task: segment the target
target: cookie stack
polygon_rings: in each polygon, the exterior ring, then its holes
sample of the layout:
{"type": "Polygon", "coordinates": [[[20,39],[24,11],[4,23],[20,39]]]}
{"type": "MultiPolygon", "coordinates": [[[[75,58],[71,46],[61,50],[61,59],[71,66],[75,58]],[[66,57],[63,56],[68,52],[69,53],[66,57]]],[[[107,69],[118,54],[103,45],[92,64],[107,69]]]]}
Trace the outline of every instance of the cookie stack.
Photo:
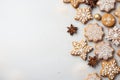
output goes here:
{"type": "MultiPolygon", "coordinates": [[[[88,65],[92,67],[95,67],[100,61],[102,68],[99,74],[97,73],[93,73],[88,75],[88,77],[84,80],[102,80],[103,77],[108,77],[109,79],[110,80],[114,80],[116,75],[118,75],[120,72],[120,66],[118,66],[115,58],[113,54],[115,54],[117,51],[117,54],[120,58],[120,50],[116,51],[114,51],[116,50],[112,47],[115,46],[118,48],[120,45],[120,28],[116,26],[116,22],[118,21],[120,25],[120,7],[116,8],[115,7],[116,3],[119,2],[120,2],[120,0],[63,0],[64,3],[71,3],[71,5],[75,8],[77,12],[75,18],[74,18],[75,20],[80,22],[83,24],[85,24],[84,33],[85,39],[83,39],[77,42],[78,41],[74,41],[72,42],[73,48],[72,52],[71,50],[71,55],[76,56],[80,56],[83,60],[88,61],[88,65]],[[108,33],[106,34],[104,31],[102,26],[97,23],[89,23],[87,22],[94,19],[98,21],[102,21],[101,22],[105,27],[104,29],[108,29],[108,33]],[[95,8],[98,6],[101,12],[104,12],[104,14],[102,15],[98,13],[97,13],[94,15],[92,15],[92,11],[94,7],[95,8]],[[95,47],[89,46],[88,42],[92,42],[95,43],[95,47]],[[94,56],[91,56],[88,57],[88,52],[89,53],[94,50],[94,56]],[[85,4],[89,6],[85,7],[80,8],[79,6],[81,4],[85,4]],[[117,21],[115,18],[115,17],[119,19],[117,21]],[[111,12],[112,11],[115,13],[111,14],[111,12]],[[90,58],[88,60],[87,57],[90,58]],[[105,38],[106,40],[103,39],[105,38]]],[[[71,26],[66,28],[68,28],[68,33],[73,36],[76,32],[77,33],[78,28],[71,24],[71,26]]]]}

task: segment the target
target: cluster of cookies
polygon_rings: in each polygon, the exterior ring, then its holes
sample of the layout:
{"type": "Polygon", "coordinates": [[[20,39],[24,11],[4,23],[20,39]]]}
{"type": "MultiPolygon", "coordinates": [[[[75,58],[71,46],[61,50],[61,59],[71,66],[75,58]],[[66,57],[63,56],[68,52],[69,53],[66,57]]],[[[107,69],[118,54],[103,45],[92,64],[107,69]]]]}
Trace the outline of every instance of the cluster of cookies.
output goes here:
{"type": "MultiPolygon", "coordinates": [[[[120,28],[116,26],[116,21],[118,21],[114,18],[117,17],[120,25],[120,7],[119,7],[115,10],[113,15],[109,13],[116,8],[115,7],[115,6],[117,2],[120,2],[120,0],[63,0],[64,3],[71,3],[71,4],[77,11],[75,18],[75,20],[80,21],[81,23],[86,25],[84,29],[84,35],[86,39],[83,39],[79,41],[80,42],[74,41],[72,42],[73,48],[72,52],[71,50],[71,55],[76,56],[80,56],[83,60],[88,61],[88,65],[94,67],[99,63],[97,62],[101,62],[102,68],[99,76],[98,73],[93,73],[88,75],[88,77],[84,80],[102,80],[102,77],[108,77],[109,79],[110,80],[114,80],[116,75],[118,75],[120,72],[120,66],[118,66],[116,60],[113,55],[113,54],[117,52],[115,50],[112,46],[112,45],[118,47],[120,46],[120,28]],[[106,27],[104,28],[108,28],[108,32],[105,36],[105,33],[102,26],[101,26],[97,23],[88,23],[89,20],[93,20],[92,19],[98,20],[102,22],[102,24],[106,27]],[[105,12],[101,17],[101,14],[97,13],[93,16],[92,13],[92,9],[96,7],[98,6],[100,10],[100,11],[105,12]],[[94,54],[95,53],[93,57],[91,56],[90,55],[88,60],[87,58],[87,54],[94,50],[94,54]],[[80,4],[84,4],[83,3],[89,6],[88,7],[80,8],[79,7],[80,4]],[[95,47],[89,46],[88,42],[92,42],[95,43],[95,47]],[[104,36],[105,38],[108,41],[104,41],[104,36]]],[[[67,32],[71,34],[69,35],[75,35],[73,34],[77,33],[78,28],[71,24],[69,28],[68,26],[68,30],[67,32]]],[[[120,50],[118,50],[117,53],[120,58],[120,50]]]]}

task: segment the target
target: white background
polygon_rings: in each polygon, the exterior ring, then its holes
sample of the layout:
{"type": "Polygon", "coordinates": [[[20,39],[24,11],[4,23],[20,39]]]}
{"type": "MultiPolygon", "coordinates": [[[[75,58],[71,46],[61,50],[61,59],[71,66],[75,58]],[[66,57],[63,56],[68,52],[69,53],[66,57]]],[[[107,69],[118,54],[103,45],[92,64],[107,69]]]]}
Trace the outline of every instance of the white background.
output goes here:
{"type": "MultiPolygon", "coordinates": [[[[78,41],[83,38],[83,31],[84,25],[83,25],[79,22],[75,21],[74,18],[76,11],[71,5],[64,4],[61,0],[0,0],[0,80],[84,80],[90,72],[95,72],[99,73],[99,72],[101,68],[100,64],[95,68],[90,67],[86,64],[88,63],[84,61],[79,57],[74,57],[70,55],[70,51],[72,50],[72,41],[78,41]],[[69,35],[66,31],[67,31],[67,28],[65,28],[71,24],[73,24],[79,28],[78,34],[74,35],[73,37],[69,35]]],[[[93,13],[100,12],[98,8],[93,10],[93,13]]],[[[93,51],[90,55],[94,55],[93,51]]],[[[82,7],[86,7],[83,5],[79,6],[82,7]]],[[[94,43],[89,43],[94,46],[94,43]]],[[[119,78],[115,79],[119,80],[119,78]]]]}

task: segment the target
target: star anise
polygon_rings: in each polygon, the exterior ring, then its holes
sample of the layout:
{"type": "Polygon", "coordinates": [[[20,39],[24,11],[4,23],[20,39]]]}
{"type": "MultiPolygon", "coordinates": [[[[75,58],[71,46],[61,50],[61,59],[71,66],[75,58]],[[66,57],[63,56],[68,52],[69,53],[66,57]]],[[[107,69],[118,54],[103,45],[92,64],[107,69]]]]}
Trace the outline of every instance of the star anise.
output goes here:
{"type": "Polygon", "coordinates": [[[92,8],[96,7],[96,2],[97,4],[98,0],[86,0],[86,4],[90,6],[92,8]]]}
{"type": "Polygon", "coordinates": [[[76,33],[77,33],[78,28],[73,26],[71,23],[70,27],[66,27],[68,28],[68,31],[67,32],[71,34],[69,35],[72,35],[76,33]]]}
{"type": "Polygon", "coordinates": [[[88,65],[94,67],[95,67],[98,62],[98,60],[96,56],[93,57],[89,56],[89,60],[88,65]]]}

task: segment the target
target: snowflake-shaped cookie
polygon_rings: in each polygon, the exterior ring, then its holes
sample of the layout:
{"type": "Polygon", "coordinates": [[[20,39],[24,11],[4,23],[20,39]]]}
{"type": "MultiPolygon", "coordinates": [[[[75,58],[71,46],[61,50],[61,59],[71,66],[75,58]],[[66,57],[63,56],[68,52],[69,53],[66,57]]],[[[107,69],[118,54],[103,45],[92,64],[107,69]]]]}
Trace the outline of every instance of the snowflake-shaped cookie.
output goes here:
{"type": "Polygon", "coordinates": [[[109,29],[108,34],[106,37],[106,39],[112,41],[113,44],[117,46],[119,46],[120,44],[120,28],[119,28],[115,26],[113,29],[109,29]]]}
{"type": "Polygon", "coordinates": [[[95,53],[99,60],[100,59],[107,60],[112,57],[112,52],[113,54],[114,50],[109,43],[105,42],[100,42],[96,44],[95,49],[95,53]]]}
{"type": "Polygon", "coordinates": [[[80,3],[84,3],[86,1],[84,0],[63,0],[64,3],[71,3],[71,4],[74,8],[78,8],[80,3]]]}
{"type": "Polygon", "coordinates": [[[116,75],[120,73],[120,67],[118,66],[117,65],[116,60],[114,59],[109,60],[111,61],[103,61],[102,64],[102,68],[100,72],[101,76],[106,77],[110,78],[109,79],[109,80],[113,80],[114,79],[116,75]]]}
{"type": "Polygon", "coordinates": [[[120,23],[120,6],[115,10],[114,14],[118,19],[119,21],[119,25],[120,23]]]}
{"type": "Polygon", "coordinates": [[[89,74],[87,78],[87,79],[84,80],[101,80],[101,77],[96,73],[91,73],[93,74],[89,74]]]}
{"type": "Polygon", "coordinates": [[[75,56],[79,56],[84,60],[86,60],[87,56],[87,54],[93,49],[90,45],[89,47],[86,40],[82,40],[79,42],[75,42],[75,41],[72,43],[74,48],[71,52],[71,55],[75,56]]]}
{"type": "Polygon", "coordinates": [[[79,8],[77,9],[77,13],[75,17],[75,20],[79,21],[84,24],[88,22],[86,21],[88,21],[92,19],[93,19],[93,17],[91,12],[91,8],[89,7],[85,8],[79,8]]]}
{"type": "Polygon", "coordinates": [[[104,34],[101,26],[100,27],[97,23],[93,24],[91,23],[87,25],[84,30],[85,30],[85,35],[89,41],[97,42],[102,40],[104,34]]]}
{"type": "Polygon", "coordinates": [[[97,3],[98,7],[99,5],[100,10],[108,12],[113,9],[114,9],[116,0],[99,0],[97,3]]]}

